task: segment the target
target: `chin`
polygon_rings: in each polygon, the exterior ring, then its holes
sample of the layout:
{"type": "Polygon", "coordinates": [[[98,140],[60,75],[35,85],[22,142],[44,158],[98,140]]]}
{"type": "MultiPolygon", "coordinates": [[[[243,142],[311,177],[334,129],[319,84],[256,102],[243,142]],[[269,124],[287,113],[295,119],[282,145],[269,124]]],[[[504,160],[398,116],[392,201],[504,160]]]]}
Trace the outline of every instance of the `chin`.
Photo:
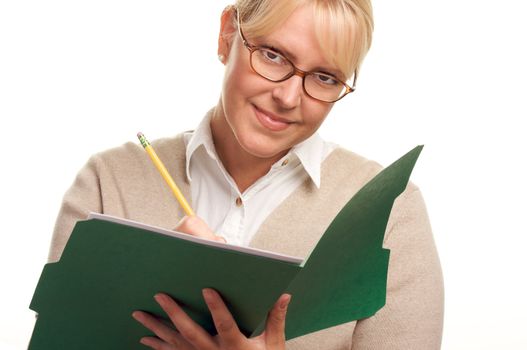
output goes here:
{"type": "Polygon", "coordinates": [[[282,147],[275,141],[266,138],[252,137],[248,136],[246,137],[242,137],[238,139],[240,146],[248,153],[255,157],[265,159],[282,157],[291,147],[282,147]]]}

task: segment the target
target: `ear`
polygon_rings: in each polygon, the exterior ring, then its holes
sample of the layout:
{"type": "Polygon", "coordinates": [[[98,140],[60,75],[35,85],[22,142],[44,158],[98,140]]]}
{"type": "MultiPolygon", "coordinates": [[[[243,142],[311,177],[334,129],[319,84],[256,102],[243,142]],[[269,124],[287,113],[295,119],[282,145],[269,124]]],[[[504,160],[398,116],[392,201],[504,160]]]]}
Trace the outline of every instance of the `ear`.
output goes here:
{"type": "Polygon", "coordinates": [[[220,31],[218,39],[218,57],[223,57],[222,63],[225,63],[227,61],[232,45],[232,43],[235,37],[236,30],[236,26],[234,25],[236,17],[236,11],[234,6],[230,5],[225,8],[222,13],[221,18],[221,24],[220,31]]]}

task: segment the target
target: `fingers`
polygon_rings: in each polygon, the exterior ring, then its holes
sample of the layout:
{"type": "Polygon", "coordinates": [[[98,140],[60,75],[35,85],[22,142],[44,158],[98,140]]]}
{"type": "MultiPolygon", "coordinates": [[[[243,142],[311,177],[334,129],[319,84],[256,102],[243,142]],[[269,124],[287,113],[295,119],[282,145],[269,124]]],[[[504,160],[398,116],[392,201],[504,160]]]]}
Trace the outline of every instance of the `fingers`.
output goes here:
{"type": "MultiPolygon", "coordinates": [[[[132,315],[137,321],[150,330],[158,337],[170,344],[179,346],[182,340],[175,329],[169,327],[159,320],[153,316],[147,313],[140,311],[135,311],[132,315]]],[[[164,349],[158,346],[156,347],[151,346],[152,348],[157,349],[164,349]]],[[[151,344],[158,343],[149,340],[151,344]]],[[[151,337],[150,339],[156,339],[151,337]]],[[[149,346],[149,344],[144,344],[149,346]]]]}
{"type": "MultiPolygon", "coordinates": [[[[176,327],[177,331],[165,324],[148,313],[137,311],[132,314],[134,318],[157,335],[160,339],[153,337],[146,337],[141,339],[141,343],[155,350],[182,349],[195,348],[205,350],[217,349],[217,342],[207,332],[190,318],[172,298],[165,294],[159,293],[154,297],[176,327]]],[[[240,331],[230,312],[217,292],[208,288],[203,290],[203,296],[211,314],[217,331],[220,343],[228,349],[247,348],[248,340],[240,331]]],[[[285,338],[284,334],[285,320],[285,314],[290,297],[289,295],[284,294],[277,302],[269,314],[267,322],[265,342],[269,345],[277,345],[272,349],[285,349],[285,338]]]]}
{"type": "Polygon", "coordinates": [[[287,294],[283,294],[277,301],[268,315],[265,332],[266,345],[274,349],[285,349],[285,327],[287,308],[291,299],[291,295],[287,294]]]}
{"type": "Polygon", "coordinates": [[[242,343],[246,338],[241,334],[237,325],[231,314],[223,301],[217,292],[212,289],[207,288],[203,290],[203,296],[210,311],[217,331],[223,344],[227,344],[233,348],[242,343]]]}
{"type": "Polygon", "coordinates": [[[177,344],[170,344],[160,339],[153,337],[145,337],[140,340],[140,343],[151,348],[155,350],[166,350],[183,349],[177,344]]]}
{"type": "Polygon", "coordinates": [[[184,216],[178,224],[174,229],[176,231],[189,234],[198,237],[202,238],[221,242],[225,243],[226,241],[224,238],[215,234],[202,219],[196,216],[184,216]]]}
{"type": "Polygon", "coordinates": [[[209,349],[215,349],[215,344],[211,336],[201,327],[192,320],[179,306],[174,300],[167,295],[162,293],[158,293],[154,297],[176,327],[181,337],[198,349],[208,350],[209,349]]]}

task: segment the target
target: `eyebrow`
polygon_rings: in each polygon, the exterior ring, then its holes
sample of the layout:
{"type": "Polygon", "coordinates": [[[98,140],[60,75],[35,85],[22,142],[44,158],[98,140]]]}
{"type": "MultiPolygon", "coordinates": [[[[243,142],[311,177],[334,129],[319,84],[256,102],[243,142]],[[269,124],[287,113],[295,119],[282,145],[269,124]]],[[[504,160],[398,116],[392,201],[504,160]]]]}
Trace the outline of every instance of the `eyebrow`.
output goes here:
{"type": "Polygon", "coordinates": [[[277,46],[273,45],[263,45],[265,46],[275,51],[276,51],[289,59],[296,62],[298,61],[298,57],[293,53],[286,49],[279,49],[277,46]]]}
{"type": "MultiPolygon", "coordinates": [[[[277,52],[290,60],[296,65],[298,64],[298,57],[293,53],[286,49],[279,48],[277,47],[278,45],[274,45],[272,40],[267,40],[265,42],[263,38],[259,38],[255,41],[259,41],[263,43],[255,46],[265,47],[272,50],[277,52]]],[[[327,74],[335,77],[343,81],[346,81],[345,75],[334,69],[330,69],[327,67],[318,66],[313,69],[309,70],[309,72],[318,72],[327,74]]],[[[279,45],[280,46],[284,45],[279,45]]]]}

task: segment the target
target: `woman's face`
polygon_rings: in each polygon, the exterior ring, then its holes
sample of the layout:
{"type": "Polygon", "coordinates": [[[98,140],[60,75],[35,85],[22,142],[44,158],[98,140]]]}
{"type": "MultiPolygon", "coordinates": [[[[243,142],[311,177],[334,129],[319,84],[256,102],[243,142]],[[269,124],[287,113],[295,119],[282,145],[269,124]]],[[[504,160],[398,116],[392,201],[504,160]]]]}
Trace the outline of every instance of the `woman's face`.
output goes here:
{"type": "MultiPolygon", "coordinates": [[[[243,44],[240,37],[237,33],[229,43],[220,41],[219,53],[225,56],[226,71],[224,81],[219,113],[223,115],[228,125],[228,134],[221,137],[229,137],[246,152],[258,158],[280,158],[292,147],[311,136],[320,126],[334,105],[316,100],[305,94],[302,85],[302,78],[296,75],[285,81],[277,83],[268,81],[253,71],[250,65],[250,52],[243,44]]],[[[324,59],[315,34],[313,13],[310,6],[301,6],[283,24],[267,36],[248,40],[251,45],[271,47],[286,56],[300,69],[306,71],[316,70],[333,72],[338,70],[324,59]]]]}

